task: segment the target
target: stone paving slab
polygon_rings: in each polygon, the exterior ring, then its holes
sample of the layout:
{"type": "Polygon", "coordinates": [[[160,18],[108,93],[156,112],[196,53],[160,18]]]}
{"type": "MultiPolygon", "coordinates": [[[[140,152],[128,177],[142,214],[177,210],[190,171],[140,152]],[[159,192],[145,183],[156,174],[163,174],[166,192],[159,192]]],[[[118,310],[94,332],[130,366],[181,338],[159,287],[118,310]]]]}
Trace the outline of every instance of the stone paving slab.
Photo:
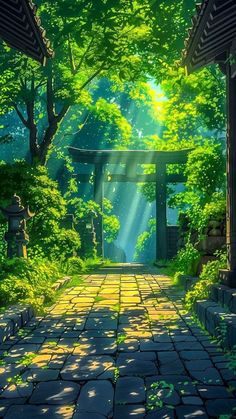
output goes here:
{"type": "Polygon", "coordinates": [[[181,299],[184,295],[173,287],[169,278],[158,274],[155,268],[128,264],[100,269],[96,274],[85,276],[83,284],[67,290],[51,308],[45,316],[30,320],[23,329],[0,346],[0,418],[13,419],[53,418],[80,419],[123,419],[130,418],[161,419],[218,418],[220,414],[235,417],[236,407],[236,373],[229,369],[227,356],[220,351],[218,347],[184,310],[181,299]]]}
{"type": "Polygon", "coordinates": [[[95,381],[91,381],[85,384],[82,388],[81,393],[78,399],[77,404],[77,412],[90,413],[92,418],[94,413],[98,413],[106,417],[112,414],[113,408],[113,404],[114,392],[112,384],[110,381],[100,380],[95,381]]]}

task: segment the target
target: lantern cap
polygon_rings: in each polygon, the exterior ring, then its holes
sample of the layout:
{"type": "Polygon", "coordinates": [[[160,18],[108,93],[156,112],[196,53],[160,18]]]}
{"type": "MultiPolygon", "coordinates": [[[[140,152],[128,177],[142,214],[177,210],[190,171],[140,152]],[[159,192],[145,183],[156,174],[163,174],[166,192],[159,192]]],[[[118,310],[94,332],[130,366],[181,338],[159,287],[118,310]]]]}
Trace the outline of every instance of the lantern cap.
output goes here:
{"type": "Polygon", "coordinates": [[[32,218],[35,214],[31,212],[30,211],[28,205],[26,208],[22,205],[21,200],[21,198],[16,194],[14,194],[12,198],[11,203],[8,207],[4,208],[0,207],[1,210],[4,216],[7,218],[11,216],[13,217],[16,216],[21,216],[27,220],[28,219],[32,218]]]}

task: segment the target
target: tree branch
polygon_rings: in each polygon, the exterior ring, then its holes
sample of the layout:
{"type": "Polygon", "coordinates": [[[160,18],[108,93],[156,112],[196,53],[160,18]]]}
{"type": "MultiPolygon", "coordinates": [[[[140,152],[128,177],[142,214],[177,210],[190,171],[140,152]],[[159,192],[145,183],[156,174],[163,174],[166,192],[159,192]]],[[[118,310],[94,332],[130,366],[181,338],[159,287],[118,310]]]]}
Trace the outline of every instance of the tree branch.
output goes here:
{"type": "Polygon", "coordinates": [[[80,133],[84,128],[87,123],[88,120],[91,114],[91,112],[88,112],[88,113],[85,117],[83,121],[80,125],[80,126],[79,130],[75,131],[76,132],[67,133],[63,134],[61,138],[56,142],[53,144],[57,145],[61,143],[65,137],[75,136],[76,135],[80,133]]]}
{"type": "MultiPolygon", "coordinates": [[[[81,91],[97,76],[104,68],[104,66],[105,62],[103,62],[101,66],[85,81],[87,82],[85,82],[81,85],[79,90],[81,91]]],[[[57,114],[56,119],[57,123],[60,123],[61,121],[68,111],[70,107],[70,104],[65,104],[67,105],[64,105],[59,113],[57,114]]]]}
{"type": "Polygon", "coordinates": [[[86,82],[85,82],[81,85],[79,90],[81,91],[82,90],[99,74],[104,68],[105,64],[105,60],[98,69],[88,78],[86,82]]]}
{"type": "Polygon", "coordinates": [[[68,51],[70,63],[72,76],[73,75],[77,74],[76,73],[76,69],[74,61],[73,53],[71,44],[70,35],[68,35],[68,51]]]}
{"type": "Polygon", "coordinates": [[[62,122],[61,121],[64,117],[68,111],[70,107],[70,104],[65,104],[62,108],[60,112],[57,115],[55,119],[57,122],[58,123],[62,122]]]}
{"type": "Polygon", "coordinates": [[[49,124],[55,119],[54,104],[54,99],[53,84],[52,75],[50,71],[50,74],[47,79],[47,111],[49,124]]]}
{"type": "Polygon", "coordinates": [[[26,120],[16,104],[13,104],[14,108],[16,111],[20,119],[25,126],[26,127],[29,129],[29,124],[27,120],[26,120]]]}
{"type": "Polygon", "coordinates": [[[35,90],[37,90],[44,85],[46,85],[47,81],[46,83],[46,79],[45,81],[44,79],[36,85],[35,86],[35,90]]]}
{"type": "Polygon", "coordinates": [[[39,148],[38,141],[38,134],[37,127],[35,123],[34,107],[35,105],[35,83],[34,76],[31,81],[31,97],[27,100],[26,104],[28,119],[29,129],[30,133],[29,136],[30,150],[32,162],[39,158],[38,157],[39,148]]]}
{"type": "Polygon", "coordinates": [[[90,41],[84,53],[84,55],[83,53],[78,64],[76,67],[76,70],[74,71],[78,72],[78,71],[81,67],[85,57],[86,57],[87,54],[91,47],[94,40],[94,36],[93,36],[90,41]]]}

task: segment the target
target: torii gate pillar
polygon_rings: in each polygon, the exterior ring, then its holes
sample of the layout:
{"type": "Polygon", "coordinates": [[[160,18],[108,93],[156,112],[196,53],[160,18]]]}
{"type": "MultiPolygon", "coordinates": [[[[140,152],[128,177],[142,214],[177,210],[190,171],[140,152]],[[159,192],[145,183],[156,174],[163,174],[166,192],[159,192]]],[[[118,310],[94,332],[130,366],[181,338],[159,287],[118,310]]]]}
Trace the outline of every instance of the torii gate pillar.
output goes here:
{"type": "Polygon", "coordinates": [[[166,203],[167,199],[166,194],[166,164],[163,162],[161,162],[156,165],[156,259],[167,259],[167,214],[166,203]]]}
{"type": "MultiPolygon", "coordinates": [[[[100,206],[102,213],[103,211],[104,188],[104,169],[102,164],[95,164],[94,177],[94,201],[100,206]]],[[[98,214],[97,218],[94,219],[94,225],[96,234],[97,250],[97,255],[102,258],[104,257],[104,242],[103,221],[103,216],[100,214],[98,214]]]]}

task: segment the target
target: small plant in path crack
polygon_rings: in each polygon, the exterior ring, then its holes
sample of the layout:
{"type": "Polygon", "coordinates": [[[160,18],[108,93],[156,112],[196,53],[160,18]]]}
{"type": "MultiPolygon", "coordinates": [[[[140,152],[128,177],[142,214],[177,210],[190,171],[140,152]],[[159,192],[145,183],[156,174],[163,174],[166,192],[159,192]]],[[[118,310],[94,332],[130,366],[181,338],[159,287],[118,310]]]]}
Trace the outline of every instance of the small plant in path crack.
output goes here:
{"type": "Polygon", "coordinates": [[[27,336],[32,331],[29,329],[25,328],[23,329],[22,327],[20,330],[19,328],[17,335],[18,333],[18,336],[23,338],[27,336]]]}
{"type": "Polygon", "coordinates": [[[114,372],[113,383],[115,384],[120,376],[120,372],[118,367],[115,367],[114,372]]]}
{"type": "Polygon", "coordinates": [[[117,345],[124,343],[127,338],[127,336],[125,335],[119,335],[116,340],[117,345]]]}
{"type": "Polygon", "coordinates": [[[21,376],[19,374],[17,375],[16,375],[12,377],[7,378],[7,382],[10,384],[19,385],[19,384],[23,384],[24,382],[21,376]]]}
{"type": "Polygon", "coordinates": [[[29,353],[25,355],[16,362],[18,364],[25,366],[29,366],[32,362],[33,360],[36,356],[36,354],[34,353],[29,353]]]}
{"type": "MultiPolygon", "coordinates": [[[[160,408],[162,408],[164,405],[163,397],[166,401],[171,396],[174,390],[174,385],[163,380],[162,381],[158,381],[151,384],[150,389],[150,393],[147,398],[147,410],[152,410],[160,408]],[[163,395],[162,389],[163,390],[165,390],[165,394],[163,395]]],[[[173,406],[169,405],[168,406],[169,408],[173,408],[173,406]]]]}

